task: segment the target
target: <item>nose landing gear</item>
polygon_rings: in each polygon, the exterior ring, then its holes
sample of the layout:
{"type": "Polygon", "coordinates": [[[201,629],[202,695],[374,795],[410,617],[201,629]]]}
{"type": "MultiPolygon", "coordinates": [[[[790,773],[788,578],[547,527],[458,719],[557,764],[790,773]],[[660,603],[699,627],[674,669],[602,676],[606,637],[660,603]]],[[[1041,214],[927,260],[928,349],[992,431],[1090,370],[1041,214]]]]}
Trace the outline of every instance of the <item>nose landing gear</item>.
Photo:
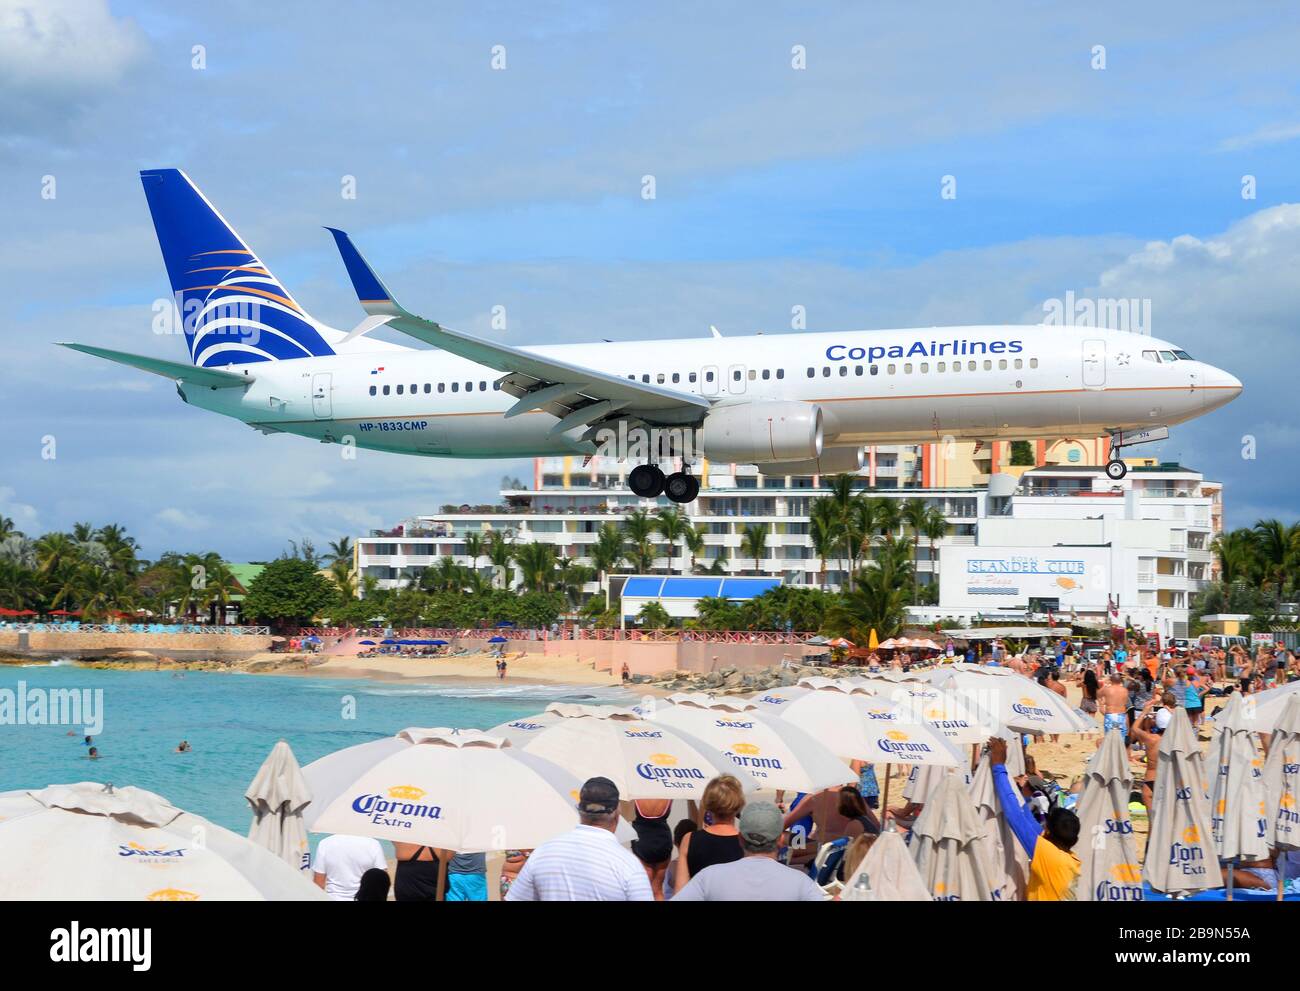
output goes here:
{"type": "Polygon", "coordinates": [[[1112,480],[1118,481],[1125,477],[1128,469],[1126,463],[1118,458],[1114,458],[1106,464],[1105,469],[1107,476],[1112,480]]]}

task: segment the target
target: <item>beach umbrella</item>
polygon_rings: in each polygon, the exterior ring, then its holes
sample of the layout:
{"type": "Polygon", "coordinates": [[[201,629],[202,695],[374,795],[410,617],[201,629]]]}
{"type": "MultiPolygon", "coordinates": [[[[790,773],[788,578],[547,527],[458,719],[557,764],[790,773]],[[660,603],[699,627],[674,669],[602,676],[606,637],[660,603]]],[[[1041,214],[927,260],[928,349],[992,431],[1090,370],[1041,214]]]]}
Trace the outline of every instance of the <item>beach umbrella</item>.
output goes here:
{"type": "MultiPolygon", "coordinates": [[[[1268,818],[1261,760],[1252,737],[1254,722],[1247,713],[1240,694],[1234,692],[1217,720],[1218,738],[1216,742],[1217,772],[1214,776],[1211,798],[1213,839],[1219,858],[1235,867],[1238,862],[1260,860],[1268,856],[1268,818]]],[[[1229,899],[1232,894],[1232,876],[1230,872],[1227,886],[1229,899]]]]}
{"type": "Polygon", "coordinates": [[[650,722],[682,731],[718,750],[731,760],[739,770],[754,778],[759,788],[811,793],[847,783],[856,783],[857,776],[846,763],[793,723],[762,715],[755,703],[744,699],[714,696],[702,693],[677,693],[660,703],[637,707],[650,722]]]}
{"type": "Polygon", "coordinates": [[[375,641],[368,639],[358,641],[359,645],[370,646],[375,645],[375,641]]]}
{"type": "Polygon", "coordinates": [[[820,690],[798,686],[759,691],[749,697],[765,714],[787,720],[802,729],[841,758],[889,763],[958,766],[964,759],[941,733],[924,723],[911,720],[911,714],[886,699],[835,689],[820,690]]]}
{"type": "Polygon", "coordinates": [[[159,795],[137,788],[84,782],[32,790],[0,793],[0,900],[120,901],[325,900],[325,894],[311,880],[263,847],[201,817],[180,810],[159,795]]]}
{"type": "Polygon", "coordinates": [[[269,850],[292,867],[305,871],[310,865],[310,848],[302,815],[304,809],[311,800],[311,794],[297,761],[288,743],[281,739],[276,743],[245,792],[245,797],[252,809],[253,818],[247,838],[269,850]]]}
{"type": "MultiPolygon", "coordinates": [[[[623,800],[650,799],[699,799],[710,780],[722,774],[732,775],[738,770],[729,758],[703,742],[677,729],[645,719],[635,709],[613,706],[553,703],[541,714],[508,721],[489,731],[509,740],[514,747],[562,767],[583,781],[595,776],[605,776],[615,783],[623,800]]],[[[736,775],[747,789],[755,786],[752,776],[736,775]]]]}
{"type": "Polygon", "coordinates": [[[509,621],[500,621],[495,624],[495,628],[512,628],[516,626],[515,622],[509,621]]]}
{"type": "Polygon", "coordinates": [[[1132,785],[1132,777],[1123,740],[1120,733],[1105,733],[1100,747],[1093,756],[1085,773],[1083,789],[1077,808],[1080,824],[1079,842],[1075,848],[1081,863],[1077,892],[1079,901],[1137,901],[1143,898],[1142,875],[1133,828],[1128,809],[1132,785]]]}
{"type": "Polygon", "coordinates": [[[846,880],[843,900],[853,900],[852,893],[861,874],[866,874],[870,888],[878,901],[932,901],[932,896],[913,859],[902,836],[895,831],[885,831],[877,837],[860,865],[846,880]]]}
{"type": "MultiPolygon", "coordinates": [[[[996,794],[992,767],[988,753],[984,752],[971,778],[968,791],[981,825],[981,842],[995,899],[1002,901],[1022,900],[1026,892],[1029,872],[1028,857],[1010,827],[996,794]]],[[[1008,754],[1016,747],[1008,741],[1008,754]]]]}
{"type": "Polygon", "coordinates": [[[827,641],[826,645],[835,648],[850,648],[854,646],[853,642],[843,637],[837,637],[827,641]]]}
{"type": "MultiPolygon", "coordinates": [[[[983,725],[988,722],[959,695],[928,683],[924,676],[898,677],[899,672],[885,672],[879,675],[849,677],[842,680],[851,690],[887,699],[910,712],[915,720],[925,722],[941,732],[952,744],[961,746],[983,742],[990,734],[983,725]]],[[[802,679],[799,684],[804,684],[811,679],[802,679]]]]}
{"type": "Polygon", "coordinates": [[[973,711],[982,713],[993,729],[997,726],[1005,726],[1018,731],[1037,734],[1077,733],[1094,733],[1099,731],[1095,722],[1069,704],[1066,699],[1029,678],[1002,667],[989,667],[962,663],[941,667],[931,674],[931,683],[954,693],[966,701],[973,711]]]}
{"type": "Polygon", "coordinates": [[[399,641],[392,638],[385,638],[380,641],[380,645],[394,645],[399,643],[399,641]]]}
{"type": "MultiPolygon", "coordinates": [[[[509,746],[504,739],[472,729],[408,728],[394,736],[340,750],[307,765],[302,772],[314,796],[304,816],[312,832],[344,833],[436,847],[466,853],[533,848],[576,825],[580,782],[563,769],[509,746]]],[[[446,860],[439,862],[439,898],[445,888],[446,860]]]]}
{"type": "MultiPolygon", "coordinates": [[[[1292,695],[1300,694],[1300,680],[1271,689],[1242,697],[1246,717],[1252,721],[1254,730],[1261,733],[1269,733],[1277,723],[1292,695]]],[[[1227,710],[1227,705],[1212,718],[1217,723],[1222,719],[1227,710]]]]}
{"type": "Polygon", "coordinates": [[[875,628],[873,626],[870,630],[868,644],[868,649],[873,651],[878,649],[880,645],[878,640],[878,636],[875,628]]]}
{"type": "Polygon", "coordinates": [[[955,775],[946,775],[932,793],[914,826],[911,847],[913,858],[927,889],[935,901],[993,901],[995,888],[982,843],[984,832],[980,819],[961,779],[955,775]]]}
{"type": "Polygon", "coordinates": [[[1204,777],[1200,763],[1200,747],[1185,710],[1178,706],[1166,731],[1162,736],[1158,754],[1159,761],[1153,794],[1150,829],[1143,866],[1143,878],[1153,889],[1168,894],[1186,894],[1222,886],[1212,831],[1210,806],[1204,790],[1204,777]]]}
{"type": "Polygon", "coordinates": [[[487,642],[493,644],[500,643],[504,643],[508,642],[507,638],[497,635],[489,638],[487,642]]]}
{"type": "MultiPolygon", "coordinates": [[[[1270,848],[1289,850],[1300,849],[1300,694],[1292,694],[1275,724],[1271,735],[1268,754],[1264,767],[1264,780],[1268,814],[1268,831],[1267,842],[1270,848]]],[[[1285,858],[1279,858],[1279,879],[1278,898],[1282,897],[1286,881],[1284,874],[1285,858]]]]}

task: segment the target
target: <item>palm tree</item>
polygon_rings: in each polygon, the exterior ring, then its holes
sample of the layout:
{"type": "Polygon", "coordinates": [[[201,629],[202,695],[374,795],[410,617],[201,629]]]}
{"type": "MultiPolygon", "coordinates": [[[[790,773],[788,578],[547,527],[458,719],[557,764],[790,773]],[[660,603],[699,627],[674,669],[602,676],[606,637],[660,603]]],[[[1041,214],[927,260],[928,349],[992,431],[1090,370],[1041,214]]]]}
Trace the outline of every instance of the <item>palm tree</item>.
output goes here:
{"type": "Polygon", "coordinates": [[[672,559],[674,546],[677,540],[683,540],[683,561],[682,574],[686,574],[685,559],[687,550],[686,545],[687,534],[694,531],[694,525],[686,515],[676,508],[664,508],[657,511],[654,525],[658,532],[664,537],[669,547],[668,557],[670,574],[672,570],[672,559]]]}
{"type": "Polygon", "coordinates": [[[755,574],[761,573],[761,559],[765,556],[768,533],[768,529],[760,524],[749,524],[744,527],[741,535],[740,550],[743,556],[754,560],[755,566],[755,574]]]}
{"type": "Polygon", "coordinates": [[[596,539],[589,548],[588,556],[598,573],[602,588],[604,588],[608,572],[615,568],[622,559],[624,552],[624,539],[614,524],[606,522],[598,532],[596,539]]]}
{"type": "Polygon", "coordinates": [[[479,559],[484,555],[484,541],[482,535],[477,532],[471,531],[464,534],[464,553],[470,560],[470,570],[477,572],[479,559]]]}
{"type": "Polygon", "coordinates": [[[513,557],[513,546],[506,534],[501,531],[492,530],[487,533],[484,553],[488,558],[492,566],[497,569],[501,579],[501,587],[507,591],[510,587],[510,570],[513,557]]]}
{"type": "Polygon", "coordinates": [[[913,576],[915,580],[915,573],[919,558],[919,543],[928,515],[928,507],[924,500],[917,498],[910,498],[905,500],[900,508],[900,517],[904,527],[911,533],[913,576]]]}
{"type": "Polygon", "coordinates": [[[1288,567],[1300,547],[1300,523],[1287,525],[1276,519],[1256,521],[1253,528],[1255,545],[1260,565],[1264,573],[1273,583],[1276,592],[1280,594],[1285,583],[1288,567]]]}
{"type": "Polygon", "coordinates": [[[697,526],[689,526],[682,538],[684,549],[690,556],[690,570],[693,574],[696,569],[696,559],[704,550],[706,545],[703,532],[697,526]]]}
{"type": "Polygon", "coordinates": [[[883,637],[893,636],[901,630],[905,618],[906,598],[905,591],[911,583],[907,544],[891,536],[880,545],[873,567],[862,568],[853,589],[842,594],[827,612],[825,625],[828,631],[843,635],[859,643],[866,643],[873,628],[883,637]]]}
{"type": "Polygon", "coordinates": [[[930,551],[932,581],[937,584],[939,576],[938,542],[947,537],[950,528],[943,511],[936,506],[932,506],[929,511],[922,527],[922,534],[929,541],[930,551]]]}
{"type": "Polygon", "coordinates": [[[559,589],[564,595],[570,609],[575,609],[580,605],[583,587],[595,577],[595,569],[566,558],[560,560],[556,573],[555,582],[559,589]]]}
{"type": "Polygon", "coordinates": [[[521,572],[521,584],[529,591],[550,591],[555,584],[557,559],[555,545],[534,542],[515,546],[513,560],[521,572]]]}
{"type": "Polygon", "coordinates": [[[826,560],[834,554],[840,545],[841,534],[836,515],[836,506],[830,499],[820,499],[813,505],[810,515],[810,536],[813,550],[819,557],[819,585],[824,587],[827,583],[826,560]]]}
{"type": "Polygon", "coordinates": [[[22,536],[21,532],[16,529],[13,520],[6,516],[0,515],[0,541],[13,535],[22,536]]]}
{"type": "Polygon", "coordinates": [[[75,562],[79,556],[79,549],[77,544],[68,534],[56,532],[43,535],[36,543],[39,574],[47,575],[57,570],[58,566],[66,562],[75,562]]]}
{"type": "Polygon", "coordinates": [[[634,570],[643,574],[651,573],[657,555],[653,539],[656,532],[656,522],[643,510],[638,509],[623,519],[622,523],[625,546],[624,555],[634,570]]]}
{"type": "Polygon", "coordinates": [[[355,599],[357,587],[351,558],[339,558],[332,563],[329,569],[332,578],[339,591],[340,603],[345,605],[355,599]]]}
{"type": "Polygon", "coordinates": [[[331,567],[341,561],[346,560],[350,563],[354,558],[355,549],[349,537],[344,536],[337,540],[329,542],[329,551],[328,555],[331,567]]]}

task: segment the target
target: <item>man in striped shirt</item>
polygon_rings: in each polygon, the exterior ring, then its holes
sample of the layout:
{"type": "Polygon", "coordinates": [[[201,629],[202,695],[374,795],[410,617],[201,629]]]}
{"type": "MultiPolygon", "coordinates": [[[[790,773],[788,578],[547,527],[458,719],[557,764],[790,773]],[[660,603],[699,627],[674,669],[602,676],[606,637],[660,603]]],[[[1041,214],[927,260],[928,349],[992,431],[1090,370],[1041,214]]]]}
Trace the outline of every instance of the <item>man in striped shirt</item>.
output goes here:
{"type": "Polygon", "coordinates": [[[637,858],[616,840],[615,831],[619,817],[619,793],[616,785],[605,777],[593,777],[582,786],[578,806],[580,824],[573,830],[545,843],[532,853],[505,896],[507,901],[653,901],[653,895],[645,869],[637,858]]]}

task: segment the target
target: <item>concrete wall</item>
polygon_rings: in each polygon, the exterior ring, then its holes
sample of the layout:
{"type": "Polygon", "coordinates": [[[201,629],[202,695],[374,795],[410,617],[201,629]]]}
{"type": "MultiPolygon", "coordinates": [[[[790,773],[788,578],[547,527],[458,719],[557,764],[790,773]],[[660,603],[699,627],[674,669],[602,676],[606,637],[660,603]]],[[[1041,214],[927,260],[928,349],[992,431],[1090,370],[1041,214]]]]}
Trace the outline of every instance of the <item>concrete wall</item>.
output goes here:
{"type": "Polygon", "coordinates": [[[94,633],[34,631],[22,634],[15,630],[0,631],[0,651],[19,652],[21,638],[25,641],[26,653],[84,657],[124,650],[136,650],[176,657],[237,657],[270,650],[271,636],[203,634],[94,633]]]}

